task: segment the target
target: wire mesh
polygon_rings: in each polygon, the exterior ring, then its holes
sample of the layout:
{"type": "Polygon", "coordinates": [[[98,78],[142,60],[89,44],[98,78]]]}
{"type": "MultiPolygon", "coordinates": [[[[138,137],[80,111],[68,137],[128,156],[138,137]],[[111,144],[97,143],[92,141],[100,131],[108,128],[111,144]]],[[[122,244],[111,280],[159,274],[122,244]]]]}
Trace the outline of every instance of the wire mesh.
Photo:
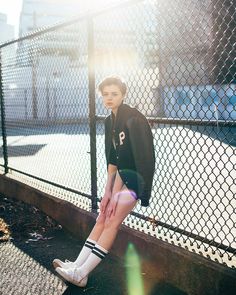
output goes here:
{"type": "MultiPolygon", "coordinates": [[[[0,148],[1,146],[0,153],[0,172],[3,172],[4,170],[3,168],[4,164],[3,151],[3,147],[2,149],[3,145],[3,138],[2,133],[1,131],[0,142],[0,148]]],[[[1,130],[2,132],[2,113],[0,117],[1,130]]],[[[0,104],[0,112],[2,112],[2,107],[0,104]]]]}
{"type": "Polygon", "coordinates": [[[0,153],[1,157],[0,162],[1,167],[0,170],[2,173],[7,173],[7,168],[8,162],[6,148],[6,135],[5,116],[4,98],[3,91],[2,70],[2,60],[3,58],[1,52],[0,50],[0,109],[1,113],[0,120],[2,133],[1,131],[1,148],[0,153]]]}
{"type": "MultiPolygon", "coordinates": [[[[126,223],[130,226],[211,258],[231,266],[235,266],[235,182],[235,106],[235,50],[235,8],[230,1],[173,1],[147,1],[97,16],[94,21],[95,31],[95,61],[97,82],[106,75],[116,74],[122,76],[127,82],[129,91],[126,101],[136,107],[147,116],[153,118],[151,121],[155,144],[157,162],[152,195],[152,202],[147,210],[137,206],[133,215],[127,218],[126,223]],[[227,26],[225,22],[224,13],[227,14],[227,26]],[[223,34],[227,34],[227,38],[222,38],[223,34]],[[140,219],[140,212],[145,218],[140,219]],[[222,52],[226,57],[222,59],[222,52]]],[[[103,156],[104,145],[97,143],[99,162],[104,161],[103,156]]],[[[103,165],[97,174],[101,176],[101,188],[105,185],[103,165]]],[[[97,114],[107,115],[101,105],[98,97],[97,114]]],[[[104,130],[98,125],[98,131],[104,130]]]]}
{"type": "MultiPolygon", "coordinates": [[[[0,170],[1,172],[0,171],[1,174],[4,173],[4,160],[3,149],[1,149],[0,160],[0,170]]],[[[2,135],[0,141],[1,146],[3,146],[3,144],[2,135]]]]}
{"type": "Polygon", "coordinates": [[[149,119],[154,138],[156,158],[156,167],[151,202],[147,209],[138,205],[124,223],[129,226],[232,267],[236,267],[236,226],[235,196],[236,188],[236,77],[236,11],[232,1],[159,0],[155,1],[130,1],[89,16],[89,27],[86,19],[80,19],[72,24],[66,23],[49,31],[42,32],[2,47],[2,79],[6,118],[7,146],[9,167],[17,173],[22,172],[41,181],[46,181],[50,187],[57,194],[61,188],[65,196],[70,190],[74,201],[83,200],[83,208],[90,210],[91,202],[88,198],[102,198],[106,177],[106,167],[104,149],[104,119],[109,113],[103,108],[101,96],[96,94],[96,130],[91,122],[94,89],[101,79],[112,74],[121,76],[126,80],[128,87],[126,102],[136,107],[149,119]]]}
{"type": "MultiPolygon", "coordinates": [[[[78,23],[40,34],[3,48],[2,53],[5,58],[2,63],[3,81],[3,92],[5,100],[8,157],[10,168],[47,181],[78,192],[82,192],[86,196],[90,196],[91,177],[90,168],[90,163],[89,106],[87,98],[88,92],[87,41],[87,24],[84,19],[78,23]]],[[[90,201],[86,197],[87,208],[90,208],[90,201]]]]}

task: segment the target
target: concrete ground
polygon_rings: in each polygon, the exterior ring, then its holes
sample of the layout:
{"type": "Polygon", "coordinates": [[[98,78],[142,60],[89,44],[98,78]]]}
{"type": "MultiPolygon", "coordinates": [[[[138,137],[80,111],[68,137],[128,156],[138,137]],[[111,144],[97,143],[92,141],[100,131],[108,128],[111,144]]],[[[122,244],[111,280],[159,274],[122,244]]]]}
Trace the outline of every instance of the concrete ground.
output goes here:
{"type": "MultiPolygon", "coordinates": [[[[83,241],[79,241],[54,221],[34,207],[26,204],[22,202],[0,196],[0,291],[0,295],[43,295],[72,294],[123,295],[138,295],[137,292],[127,292],[125,272],[126,272],[125,262],[109,254],[104,261],[91,273],[88,284],[85,288],[80,288],[63,282],[54,270],[51,262],[56,257],[63,259],[75,259],[83,244],[83,241]]],[[[153,274],[148,275],[143,272],[142,276],[145,288],[145,295],[185,295],[187,294],[167,284],[160,282],[157,284],[154,280],[153,274]]]]}

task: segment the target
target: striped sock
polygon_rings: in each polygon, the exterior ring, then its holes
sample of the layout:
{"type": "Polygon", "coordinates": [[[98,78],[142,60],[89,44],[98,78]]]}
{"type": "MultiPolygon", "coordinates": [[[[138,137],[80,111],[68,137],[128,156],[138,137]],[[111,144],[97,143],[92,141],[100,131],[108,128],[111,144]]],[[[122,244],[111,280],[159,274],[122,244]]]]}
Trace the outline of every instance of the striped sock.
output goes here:
{"type": "Polygon", "coordinates": [[[90,239],[87,239],[82,249],[74,263],[78,266],[81,266],[86,260],[92,251],[96,243],[97,242],[90,239]]]}
{"type": "Polygon", "coordinates": [[[108,253],[108,251],[102,247],[97,244],[96,244],[91,253],[84,264],[79,268],[81,273],[83,274],[83,277],[87,276],[102,260],[108,253]]]}
{"type": "Polygon", "coordinates": [[[107,256],[108,251],[102,247],[97,244],[96,244],[92,251],[92,253],[99,257],[101,259],[105,258],[106,254],[107,256]]]}

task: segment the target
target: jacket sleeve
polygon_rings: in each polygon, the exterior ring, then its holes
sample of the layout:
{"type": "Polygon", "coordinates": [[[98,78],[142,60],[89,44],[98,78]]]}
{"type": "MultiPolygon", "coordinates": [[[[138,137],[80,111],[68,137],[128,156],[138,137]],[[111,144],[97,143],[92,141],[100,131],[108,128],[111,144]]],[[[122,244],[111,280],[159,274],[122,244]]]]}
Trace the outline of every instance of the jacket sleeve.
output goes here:
{"type": "Polygon", "coordinates": [[[149,124],[145,117],[144,118],[136,116],[138,117],[133,117],[128,120],[127,125],[133,155],[136,167],[137,173],[142,176],[143,182],[143,188],[138,197],[141,199],[141,206],[149,206],[149,200],[151,195],[152,185],[155,167],[155,156],[153,142],[153,137],[151,129],[149,124]]]}

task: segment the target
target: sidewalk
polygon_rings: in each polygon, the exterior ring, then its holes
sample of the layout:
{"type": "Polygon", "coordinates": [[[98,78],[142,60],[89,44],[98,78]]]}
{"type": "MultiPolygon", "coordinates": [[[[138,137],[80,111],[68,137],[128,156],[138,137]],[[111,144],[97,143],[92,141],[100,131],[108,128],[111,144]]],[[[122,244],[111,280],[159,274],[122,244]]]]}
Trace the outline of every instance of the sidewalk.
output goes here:
{"type": "MultiPolygon", "coordinates": [[[[34,207],[26,204],[22,202],[0,196],[0,288],[0,295],[57,295],[61,294],[66,295],[82,294],[101,295],[138,295],[127,293],[125,274],[125,263],[109,254],[104,261],[91,273],[88,284],[85,288],[80,288],[63,282],[54,270],[51,263],[54,258],[67,259],[71,260],[75,259],[83,244],[83,241],[79,241],[63,229],[54,221],[34,207]],[[6,227],[4,233],[4,222],[6,227]],[[8,230],[11,231],[10,235],[8,230]]],[[[182,295],[186,294],[166,284],[156,284],[151,275],[143,274],[145,282],[146,295],[182,295]]]]}

